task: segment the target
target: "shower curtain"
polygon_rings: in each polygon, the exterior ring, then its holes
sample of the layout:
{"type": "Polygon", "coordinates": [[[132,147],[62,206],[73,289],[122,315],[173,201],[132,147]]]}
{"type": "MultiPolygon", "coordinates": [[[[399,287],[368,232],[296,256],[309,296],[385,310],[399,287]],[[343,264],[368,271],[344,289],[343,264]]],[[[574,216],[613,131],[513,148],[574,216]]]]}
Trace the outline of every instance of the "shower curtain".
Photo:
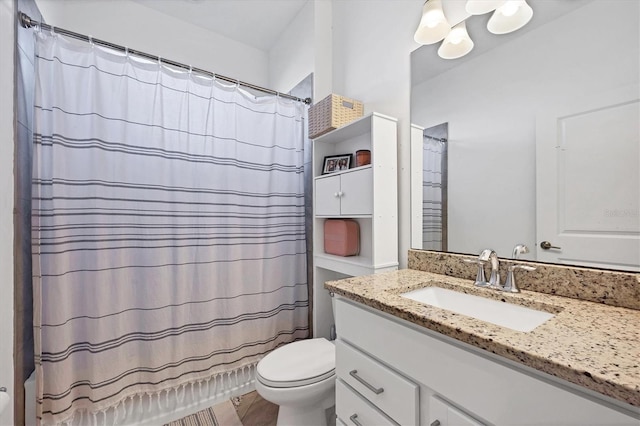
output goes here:
{"type": "Polygon", "coordinates": [[[422,248],[429,250],[442,250],[443,238],[442,224],[443,216],[443,196],[442,191],[443,153],[445,149],[445,142],[439,139],[426,136],[423,139],[423,217],[423,244],[422,248]]]}
{"type": "Polygon", "coordinates": [[[256,98],[245,91],[184,71],[40,31],[37,36],[32,229],[33,233],[34,313],[38,415],[42,423],[102,423],[109,413],[114,424],[127,415],[125,401],[163,406],[169,397],[228,391],[241,382],[251,380],[256,362],[266,353],[284,343],[308,337],[308,293],[306,280],[302,143],[304,104],[275,97],[256,98]]]}

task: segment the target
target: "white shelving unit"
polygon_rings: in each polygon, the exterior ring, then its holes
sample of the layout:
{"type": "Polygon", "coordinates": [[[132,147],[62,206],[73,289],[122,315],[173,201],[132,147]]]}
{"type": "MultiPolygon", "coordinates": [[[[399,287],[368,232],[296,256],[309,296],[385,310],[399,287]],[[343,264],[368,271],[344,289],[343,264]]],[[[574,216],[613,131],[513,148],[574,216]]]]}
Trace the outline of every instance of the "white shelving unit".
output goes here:
{"type": "Polygon", "coordinates": [[[331,299],[323,284],[327,281],[398,269],[397,150],[397,119],[377,113],[373,113],[313,140],[314,206],[314,292],[313,323],[314,337],[329,337],[333,319],[331,299]],[[324,250],[324,221],[331,218],[354,219],[360,224],[360,253],[356,256],[343,257],[327,254],[324,250]],[[325,156],[352,154],[355,164],[355,151],[368,148],[371,152],[371,164],[329,174],[322,174],[325,156]]]}

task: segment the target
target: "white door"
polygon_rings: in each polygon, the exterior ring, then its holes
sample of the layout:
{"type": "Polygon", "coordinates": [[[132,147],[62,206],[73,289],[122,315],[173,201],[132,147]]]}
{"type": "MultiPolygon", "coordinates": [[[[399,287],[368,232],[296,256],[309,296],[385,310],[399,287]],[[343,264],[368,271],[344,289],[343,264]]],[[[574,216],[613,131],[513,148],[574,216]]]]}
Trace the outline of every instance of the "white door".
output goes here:
{"type": "Polygon", "coordinates": [[[640,108],[638,85],[619,90],[589,95],[587,99],[576,100],[543,113],[537,117],[536,140],[537,259],[541,261],[637,271],[640,271],[640,108]]]}

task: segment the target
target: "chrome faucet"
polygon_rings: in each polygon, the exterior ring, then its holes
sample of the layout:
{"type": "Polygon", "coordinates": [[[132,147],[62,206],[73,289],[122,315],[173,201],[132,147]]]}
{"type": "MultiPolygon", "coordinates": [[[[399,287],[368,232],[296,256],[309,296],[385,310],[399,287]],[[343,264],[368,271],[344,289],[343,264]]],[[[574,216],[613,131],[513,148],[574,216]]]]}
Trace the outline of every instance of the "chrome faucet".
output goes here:
{"type": "Polygon", "coordinates": [[[474,284],[475,286],[484,287],[488,285],[485,274],[484,267],[486,261],[478,259],[468,259],[464,258],[462,262],[477,264],[478,267],[476,277],[474,284]]]}
{"type": "Polygon", "coordinates": [[[496,288],[503,288],[500,286],[499,261],[496,252],[490,249],[485,249],[480,254],[477,259],[463,259],[464,262],[469,263],[478,264],[478,269],[475,282],[476,286],[496,288]],[[484,265],[489,262],[491,262],[491,273],[489,281],[487,282],[484,269],[484,265]]]}
{"type": "Polygon", "coordinates": [[[518,259],[520,254],[524,254],[529,253],[529,249],[526,245],[522,244],[518,244],[514,247],[512,255],[512,259],[518,259]]]}
{"type": "Polygon", "coordinates": [[[502,289],[500,283],[499,260],[497,254],[494,250],[489,249],[485,249],[479,254],[479,259],[485,262],[489,261],[491,264],[491,272],[488,284],[488,287],[496,289],[502,289]]]}
{"type": "MultiPolygon", "coordinates": [[[[515,263],[509,265],[507,269],[507,276],[504,287],[500,283],[499,260],[496,251],[489,249],[484,249],[479,255],[477,259],[463,259],[463,262],[477,264],[478,268],[476,279],[474,285],[479,286],[486,287],[507,292],[519,293],[520,289],[517,287],[514,273],[515,269],[520,269],[533,272],[536,268],[525,264],[515,263]],[[488,282],[487,282],[484,269],[484,265],[490,262],[491,266],[491,274],[488,282]]],[[[529,253],[528,247],[523,244],[519,244],[514,247],[512,257],[514,259],[518,259],[519,255],[525,253],[529,253]]]]}
{"type": "MultiPolygon", "coordinates": [[[[532,271],[537,268],[523,264],[515,263],[509,265],[507,269],[507,276],[503,290],[503,291],[508,292],[517,293],[521,292],[516,283],[514,271],[516,269],[520,269],[528,271],[532,271]]],[[[529,250],[527,246],[523,244],[519,244],[514,247],[512,255],[512,259],[518,259],[519,255],[529,253],[529,250]]]]}
{"type": "Polygon", "coordinates": [[[516,283],[514,272],[515,269],[522,269],[528,271],[533,271],[537,269],[534,267],[522,264],[512,264],[508,266],[507,278],[504,286],[503,291],[508,292],[515,293],[519,293],[520,290],[516,283]]]}

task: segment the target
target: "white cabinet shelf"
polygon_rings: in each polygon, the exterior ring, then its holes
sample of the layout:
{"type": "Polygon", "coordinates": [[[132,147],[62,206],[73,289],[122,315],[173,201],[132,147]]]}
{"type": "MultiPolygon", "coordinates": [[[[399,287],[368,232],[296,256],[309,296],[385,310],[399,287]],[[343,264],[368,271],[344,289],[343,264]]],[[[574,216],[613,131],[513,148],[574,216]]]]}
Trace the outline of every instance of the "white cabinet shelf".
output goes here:
{"type": "Polygon", "coordinates": [[[367,275],[379,272],[388,271],[397,269],[397,262],[391,262],[387,265],[381,264],[377,265],[374,269],[370,258],[359,256],[342,257],[324,253],[314,256],[315,262],[315,266],[321,268],[335,271],[348,276],[356,276],[367,275]]]}
{"type": "Polygon", "coordinates": [[[315,337],[329,337],[333,318],[329,294],[324,288],[325,281],[398,269],[397,146],[397,119],[377,113],[373,113],[313,140],[314,205],[313,240],[314,262],[314,296],[313,325],[315,337]],[[324,221],[332,218],[352,219],[358,222],[360,230],[360,253],[355,256],[344,257],[327,254],[324,250],[324,221]],[[325,156],[352,155],[353,161],[357,150],[371,150],[371,164],[328,174],[322,174],[325,156]]]}

